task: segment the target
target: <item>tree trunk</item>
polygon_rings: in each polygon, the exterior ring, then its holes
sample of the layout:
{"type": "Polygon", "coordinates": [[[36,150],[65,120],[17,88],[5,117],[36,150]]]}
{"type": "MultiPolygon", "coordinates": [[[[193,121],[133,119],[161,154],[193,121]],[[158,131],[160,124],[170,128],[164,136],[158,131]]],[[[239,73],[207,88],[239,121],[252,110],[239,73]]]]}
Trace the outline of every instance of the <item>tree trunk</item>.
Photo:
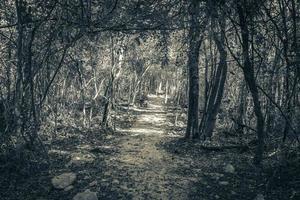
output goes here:
{"type": "Polygon", "coordinates": [[[207,108],[207,112],[205,125],[202,131],[204,133],[204,137],[209,139],[212,135],[214,128],[215,128],[216,118],[220,108],[222,99],[223,97],[224,89],[227,73],[227,53],[224,47],[225,47],[225,21],[220,21],[220,33],[221,35],[219,39],[215,33],[214,38],[214,39],[218,49],[220,55],[219,59],[219,63],[215,77],[216,79],[212,88],[213,90],[211,93],[211,98],[209,98],[209,105],[207,108]]]}
{"type": "Polygon", "coordinates": [[[239,19],[239,20],[241,31],[243,58],[243,71],[245,79],[246,82],[249,88],[250,92],[251,93],[254,105],[254,112],[256,116],[256,127],[257,131],[258,143],[254,159],[254,163],[258,165],[260,164],[263,158],[264,146],[264,120],[259,99],[259,95],[258,90],[256,83],[253,66],[253,63],[251,63],[249,53],[249,34],[248,23],[246,17],[250,17],[246,15],[246,11],[244,10],[249,9],[245,6],[241,5],[241,3],[237,3],[237,8],[239,19]]]}
{"type": "Polygon", "coordinates": [[[189,38],[189,42],[188,63],[189,77],[188,108],[188,118],[186,132],[185,137],[188,138],[192,137],[197,138],[199,137],[198,126],[198,117],[199,101],[198,103],[199,97],[199,71],[198,67],[199,61],[199,53],[202,40],[200,27],[200,23],[198,18],[199,8],[199,1],[193,0],[190,11],[190,25],[188,37],[189,38]]]}

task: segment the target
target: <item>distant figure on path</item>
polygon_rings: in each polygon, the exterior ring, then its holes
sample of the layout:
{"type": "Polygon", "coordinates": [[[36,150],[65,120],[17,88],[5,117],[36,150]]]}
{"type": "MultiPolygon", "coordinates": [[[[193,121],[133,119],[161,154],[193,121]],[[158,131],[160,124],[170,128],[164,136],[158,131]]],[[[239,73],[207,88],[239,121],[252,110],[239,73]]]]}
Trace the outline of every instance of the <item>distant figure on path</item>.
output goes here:
{"type": "Polygon", "coordinates": [[[148,98],[146,93],[142,93],[142,94],[139,99],[139,103],[140,107],[147,107],[147,102],[145,102],[149,99],[148,98]]]}

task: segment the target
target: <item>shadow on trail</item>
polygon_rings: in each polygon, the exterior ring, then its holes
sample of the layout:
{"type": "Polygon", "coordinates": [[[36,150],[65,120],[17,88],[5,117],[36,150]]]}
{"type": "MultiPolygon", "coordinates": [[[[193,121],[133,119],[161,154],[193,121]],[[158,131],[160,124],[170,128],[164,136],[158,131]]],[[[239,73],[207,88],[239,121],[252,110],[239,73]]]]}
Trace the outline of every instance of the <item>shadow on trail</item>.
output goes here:
{"type": "MultiPolygon", "coordinates": [[[[128,111],[124,108],[118,117],[117,132],[112,132],[99,127],[92,129],[78,128],[71,126],[62,126],[55,137],[49,144],[50,170],[45,170],[40,174],[33,174],[22,177],[18,176],[12,182],[12,177],[6,177],[6,180],[1,180],[0,192],[2,192],[1,200],[20,199],[58,200],[63,199],[70,200],[79,192],[89,189],[97,193],[99,199],[113,200],[118,199],[176,199],[180,200],[191,199],[207,200],[226,199],[238,199],[253,200],[259,192],[263,193],[265,180],[259,182],[255,177],[259,177],[249,162],[251,153],[241,153],[233,151],[208,151],[201,148],[199,142],[188,141],[183,139],[184,123],[180,110],[165,106],[161,96],[150,96],[147,108],[130,107],[128,111]],[[51,184],[51,178],[65,172],[73,172],[77,174],[77,179],[72,190],[67,191],[54,189],[51,184]],[[223,168],[228,164],[233,164],[235,168],[235,173],[226,173],[223,168]]],[[[273,195],[271,199],[284,199],[284,191],[282,197],[273,195]]]]}
{"type": "Polygon", "coordinates": [[[167,131],[171,125],[167,118],[168,111],[163,105],[163,98],[156,96],[149,96],[149,103],[147,108],[139,108],[133,107],[129,109],[129,115],[135,115],[135,120],[130,127],[126,126],[117,130],[120,136],[115,137],[115,143],[119,153],[115,154],[110,160],[106,162],[111,169],[112,177],[118,180],[119,188],[123,189],[133,199],[188,199],[187,192],[191,181],[197,181],[194,177],[178,175],[176,169],[187,162],[166,151],[160,146],[161,142],[174,137],[169,135],[167,131]]]}
{"type": "MultiPolygon", "coordinates": [[[[131,108],[128,113],[135,115],[136,119],[131,127],[117,130],[124,136],[117,139],[117,143],[120,154],[116,155],[116,163],[111,163],[116,170],[114,174],[118,176],[119,170],[127,170],[127,177],[121,177],[120,185],[130,182],[131,186],[130,191],[133,199],[219,199],[254,199],[253,194],[249,196],[249,192],[245,193],[247,184],[244,184],[237,180],[238,174],[226,174],[223,169],[226,164],[231,163],[244,163],[246,158],[233,157],[229,152],[221,152],[205,151],[200,148],[200,143],[189,141],[182,139],[184,127],[175,126],[175,109],[164,107],[163,98],[156,96],[150,96],[149,101],[149,107],[145,108],[131,108]]],[[[179,120],[177,123],[183,123],[178,116],[179,120]]]]}
{"type": "Polygon", "coordinates": [[[149,106],[146,108],[129,108],[129,114],[135,115],[135,120],[130,128],[121,128],[117,131],[123,136],[116,138],[116,144],[119,153],[114,155],[113,161],[108,162],[114,170],[111,175],[118,180],[119,186],[132,199],[207,199],[211,200],[218,199],[254,199],[256,194],[254,191],[247,188],[253,180],[254,175],[244,168],[239,168],[243,163],[247,163],[248,155],[235,155],[230,152],[222,152],[206,151],[200,148],[200,143],[184,140],[182,133],[171,130],[178,130],[173,121],[174,110],[169,109],[164,105],[162,97],[156,96],[149,96],[149,106]],[[236,167],[237,172],[232,174],[224,172],[224,166],[233,162],[236,167]]]}

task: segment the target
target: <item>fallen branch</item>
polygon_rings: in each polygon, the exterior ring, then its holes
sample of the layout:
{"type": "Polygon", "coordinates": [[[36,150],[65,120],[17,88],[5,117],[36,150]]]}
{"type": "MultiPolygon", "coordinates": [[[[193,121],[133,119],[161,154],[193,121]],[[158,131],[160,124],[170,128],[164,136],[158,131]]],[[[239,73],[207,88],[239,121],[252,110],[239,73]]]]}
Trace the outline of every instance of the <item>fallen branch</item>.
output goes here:
{"type": "Polygon", "coordinates": [[[239,122],[235,119],[232,117],[231,118],[234,123],[235,121],[235,123],[243,128],[246,128],[255,132],[257,132],[257,130],[251,127],[246,125],[239,122]]]}
{"type": "Polygon", "coordinates": [[[269,94],[268,94],[259,86],[257,86],[260,91],[267,97],[274,106],[278,109],[282,116],[285,120],[287,124],[291,129],[294,135],[294,136],[298,143],[300,143],[300,141],[298,137],[298,133],[294,128],[292,125],[292,124],[289,119],[288,116],[286,116],[281,107],[282,106],[280,106],[271,98],[269,94]]]}

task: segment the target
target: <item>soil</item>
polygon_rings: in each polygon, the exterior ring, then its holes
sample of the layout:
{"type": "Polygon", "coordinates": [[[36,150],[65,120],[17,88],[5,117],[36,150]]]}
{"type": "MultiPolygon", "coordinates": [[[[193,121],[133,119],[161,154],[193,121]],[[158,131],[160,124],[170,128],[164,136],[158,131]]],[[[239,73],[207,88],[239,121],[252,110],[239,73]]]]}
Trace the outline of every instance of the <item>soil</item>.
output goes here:
{"type": "Polygon", "coordinates": [[[99,199],[200,199],[204,200],[225,199],[235,199],[254,200],[258,195],[268,199],[299,199],[299,184],[291,186],[287,184],[271,185],[269,179],[272,174],[267,170],[259,170],[250,163],[254,152],[249,151],[243,152],[233,149],[221,151],[213,151],[202,149],[200,143],[188,141],[183,139],[184,126],[178,126],[181,122],[174,123],[175,114],[173,108],[164,105],[162,96],[150,96],[146,107],[136,107],[124,108],[116,118],[116,131],[109,131],[100,127],[85,129],[79,129],[72,127],[62,127],[50,143],[45,142],[48,150],[50,166],[37,160],[34,167],[29,167],[24,171],[11,166],[1,169],[0,200],[58,200],[62,199],[67,200],[71,199],[79,192],[89,189],[97,194],[99,199]],[[54,189],[51,183],[51,178],[65,172],[73,172],[77,174],[77,181],[73,184],[74,188],[68,191],[54,189]],[[224,167],[229,164],[234,165],[234,173],[224,172],[224,167]]]}

